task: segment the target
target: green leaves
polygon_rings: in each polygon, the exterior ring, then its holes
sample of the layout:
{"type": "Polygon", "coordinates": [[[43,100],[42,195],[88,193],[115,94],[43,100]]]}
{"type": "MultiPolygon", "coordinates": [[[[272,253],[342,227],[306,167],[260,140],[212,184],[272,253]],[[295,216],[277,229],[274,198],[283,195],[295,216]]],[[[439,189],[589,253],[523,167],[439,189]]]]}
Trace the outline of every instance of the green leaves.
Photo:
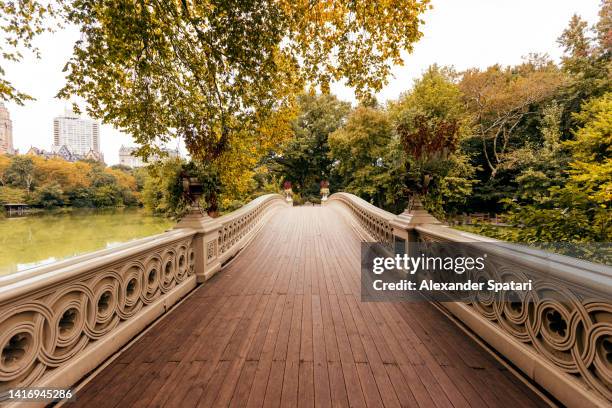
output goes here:
{"type": "Polygon", "coordinates": [[[410,47],[420,36],[418,15],[425,10],[426,0],[409,3],[389,0],[372,5],[367,2],[240,1],[214,0],[199,2],[73,0],[69,5],[67,15],[69,21],[81,27],[84,39],[76,45],[74,56],[67,66],[68,83],[59,96],[79,95],[90,103],[90,113],[133,135],[138,143],[144,146],[165,142],[176,136],[183,138],[194,159],[217,161],[244,132],[254,132],[273,115],[291,105],[293,96],[307,84],[326,87],[330,79],[346,78],[359,94],[371,89],[379,90],[389,72],[391,61],[399,62],[400,49],[410,47]]]}
{"type": "Polygon", "coordinates": [[[286,179],[291,181],[295,187],[295,191],[307,195],[319,195],[319,182],[330,178],[333,159],[329,154],[330,150],[328,139],[329,135],[340,127],[345,119],[350,109],[350,103],[339,101],[335,96],[327,95],[305,95],[298,97],[299,110],[297,117],[292,123],[292,129],[294,136],[286,141],[273,155],[269,160],[269,166],[272,172],[277,175],[279,179],[286,179]]]}
{"type": "Polygon", "coordinates": [[[32,100],[32,97],[16,89],[5,76],[4,66],[5,62],[20,62],[23,56],[21,52],[24,48],[39,56],[39,51],[33,42],[36,36],[43,32],[54,28],[52,17],[54,16],[55,8],[53,3],[42,2],[35,0],[0,0],[0,100],[9,101],[22,105],[28,100],[32,100]]]}

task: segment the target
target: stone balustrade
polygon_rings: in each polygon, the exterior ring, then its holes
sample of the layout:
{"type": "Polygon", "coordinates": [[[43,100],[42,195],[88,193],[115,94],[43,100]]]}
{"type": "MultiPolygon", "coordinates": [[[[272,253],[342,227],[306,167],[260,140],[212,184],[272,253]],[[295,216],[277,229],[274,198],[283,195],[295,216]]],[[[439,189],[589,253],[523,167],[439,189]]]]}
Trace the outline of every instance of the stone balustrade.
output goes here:
{"type": "Polygon", "coordinates": [[[286,204],[282,196],[271,194],[258,198],[236,211],[215,219],[197,212],[190,213],[171,231],[63,261],[0,277],[0,391],[20,387],[70,387],[110,357],[197,286],[218,271],[222,264],[240,251],[275,208],[286,204]]]}
{"type": "Polygon", "coordinates": [[[237,210],[214,219],[206,215],[202,215],[199,211],[194,211],[183,218],[175,228],[179,229],[188,228],[198,232],[195,245],[202,250],[195,252],[202,257],[198,258],[200,267],[196,272],[198,282],[203,282],[211,277],[221,269],[222,265],[235,256],[249,241],[263,224],[267,217],[273,214],[275,209],[288,205],[281,194],[268,194],[259,197],[237,210]]]}
{"type": "Polygon", "coordinates": [[[485,245],[493,270],[487,272],[498,278],[520,277],[528,275],[546,276],[545,282],[535,286],[528,296],[510,301],[476,298],[460,302],[444,302],[437,304],[474,333],[500,355],[545,389],[563,404],[576,407],[608,407],[612,401],[612,305],[609,300],[612,295],[612,271],[610,267],[459,231],[443,225],[419,208],[414,214],[406,213],[397,216],[380,209],[374,210],[372,205],[352,194],[336,193],[331,196],[329,201],[344,204],[354,214],[370,241],[383,243],[385,247],[395,247],[411,241],[432,242],[468,242],[473,245],[485,245]],[[389,227],[392,235],[389,243],[389,227]]]}
{"type": "Polygon", "coordinates": [[[257,198],[248,204],[233,212],[220,217],[216,220],[221,224],[217,243],[218,255],[222,264],[236,255],[245,245],[256,230],[263,225],[266,217],[274,213],[268,209],[286,206],[287,204],[283,197],[277,194],[269,194],[257,198]]]}
{"type": "Polygon", "coordinates": [[[354,195],[347,193],[339,192],[332,195],[328,200],[330,205],[340,202],[349,208],[354,218],[358,221],[360,225],[370,236],[375,241],[381,243],[389,250],[392,250],[394,243],[394,239],[391,221],[397,217],[393,214],[383,210],[354,195]]]}
{"type": "Polygon", "coordinates": [[[173,304],[196,286],[195,265],[194,230],[177,230],[133,242],[109,250],[105,250],[23,272],[17,276],[10,275],[0,278],[0,391],[9,388],[31,386],[69,387],[96,367],[167,310],[173,304]]]}

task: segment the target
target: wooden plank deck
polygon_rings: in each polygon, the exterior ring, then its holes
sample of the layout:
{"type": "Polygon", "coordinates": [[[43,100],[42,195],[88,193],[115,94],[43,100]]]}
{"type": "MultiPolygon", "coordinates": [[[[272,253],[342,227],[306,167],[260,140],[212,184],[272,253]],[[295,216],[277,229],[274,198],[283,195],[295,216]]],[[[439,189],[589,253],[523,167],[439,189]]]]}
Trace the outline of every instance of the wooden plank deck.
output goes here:
{"type": "Polygon", "coordinates": [[[228,406],[311,407],[521,407],[546,406],[542,400],[429,303],[361,303],[360,298],[360,247],[358,238],[338,214],[329,206],[281,209],[245,250],[220,273],[200,288],[102,371],[77,393],[77,400],[68,406],[97,407],[224,407],[228,406]]]}

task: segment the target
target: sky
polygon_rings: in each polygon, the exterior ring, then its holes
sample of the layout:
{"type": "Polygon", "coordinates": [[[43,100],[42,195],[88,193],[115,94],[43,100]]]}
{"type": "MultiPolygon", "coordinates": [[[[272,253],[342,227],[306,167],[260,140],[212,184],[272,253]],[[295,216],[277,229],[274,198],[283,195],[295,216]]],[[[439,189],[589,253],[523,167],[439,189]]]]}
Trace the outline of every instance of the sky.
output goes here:
{"type": "MultiPolygon", "coordinates": [[[[408,90],[412,84],[431,64],[453,65],[458,71],[473,67],[485,68],[496,63],[511,65],[520,63],[523,57],[533,52],[547,53],[557,62],[562,54],[556,40],[567,25],[572,15],[577,13],[591,24],[596,21],[600,0],[431,0],[433,8],[424,15],[423,37],[415,46],[412,54],[404,54],[404,65],[394,67],[387,84],[377,95],[379,102],[397,98],[401,92],[408,90]]],[[[12,118],[14,147],[24,153],[32,146],[49,149],[52,143],[53,127],[53,118],[63,113],[68,105],[63,101],[55,98],[57,91],[63,86],[65,79],[62,69],[71,55],[74,42],[79,39],[79,31],[69,26],[61,31],[41,36],[36,42],[42,53],[41,60],[28,55],[20,63],[6,66],[7,78],[19,89],[37,99],[22,106],[11,103],[6,104],[12,118]]],[[[131,137],[118,131],[111,126],[103,124],[101,128],[101,147],[106,163],[110,165],[118,163],[118,151],[121,145],[133,145],[131,137]]],[[[331,89],[340,99],[355,102],[352,90],[339,83],[332,85],[331,89]]]]}

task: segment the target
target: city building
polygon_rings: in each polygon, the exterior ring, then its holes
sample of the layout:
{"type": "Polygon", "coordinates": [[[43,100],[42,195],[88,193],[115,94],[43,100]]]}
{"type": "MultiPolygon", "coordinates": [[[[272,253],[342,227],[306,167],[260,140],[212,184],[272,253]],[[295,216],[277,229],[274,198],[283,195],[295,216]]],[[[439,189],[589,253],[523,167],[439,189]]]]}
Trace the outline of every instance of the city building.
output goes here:
{"type": "Polygon", "coordinates": [[[133,168],[140,167],[144,166],[145,164],[141,157],[135,156],[132,154],[138,149],[135,147],[128,147],[122,145],[119,150],[119,163],[122,165],[128,166],[133,168]]]}
{"type": "Polygon", "coordinates": [[[2,102],[0,102],[0,154],[14,154],[13,142],[12,133],[12,122],[8,110],[2,102]]]}
{"type": "Polygon", "coordinates": [[[100,127],[98,122],[88,119],[82,118],[72,112],[67,111],[64,115],[54,118],[53,143],[56,149],[64,145],[68,148],[71,153],[82,156],[86,155],[91,151],[98,153],[100,152],[100,127]]]}
{"type": "Polygon", "coordinates": [[[91,149],[85,154],[79,154],[73,153],[65,144],[60,146],[52,146],[52,149],[49,151],[32,146],[26,153],[27,155],[43,157],[46,159],[60,159],[71,162],[75,162],[81,160],[104,162],[104,158],[102,152],[97,152],[91,149]]]}
{"type": "MultiPolygon", "coordinates": [[[[146,163],[141,157],[135,156],[135,152],[137,151],[137,147],[123,146],[123,144],[119,150],[119,164],[135,168],[144,166],[150,163],[160,160],[160,158],[158,155],[154,155],[149,158],[146,163]]],[[[177,147],[176,149],[161,148],[161,151],[165,153],[164,158],[171,158],[180,157],[180,152],[177,147]]]]}

